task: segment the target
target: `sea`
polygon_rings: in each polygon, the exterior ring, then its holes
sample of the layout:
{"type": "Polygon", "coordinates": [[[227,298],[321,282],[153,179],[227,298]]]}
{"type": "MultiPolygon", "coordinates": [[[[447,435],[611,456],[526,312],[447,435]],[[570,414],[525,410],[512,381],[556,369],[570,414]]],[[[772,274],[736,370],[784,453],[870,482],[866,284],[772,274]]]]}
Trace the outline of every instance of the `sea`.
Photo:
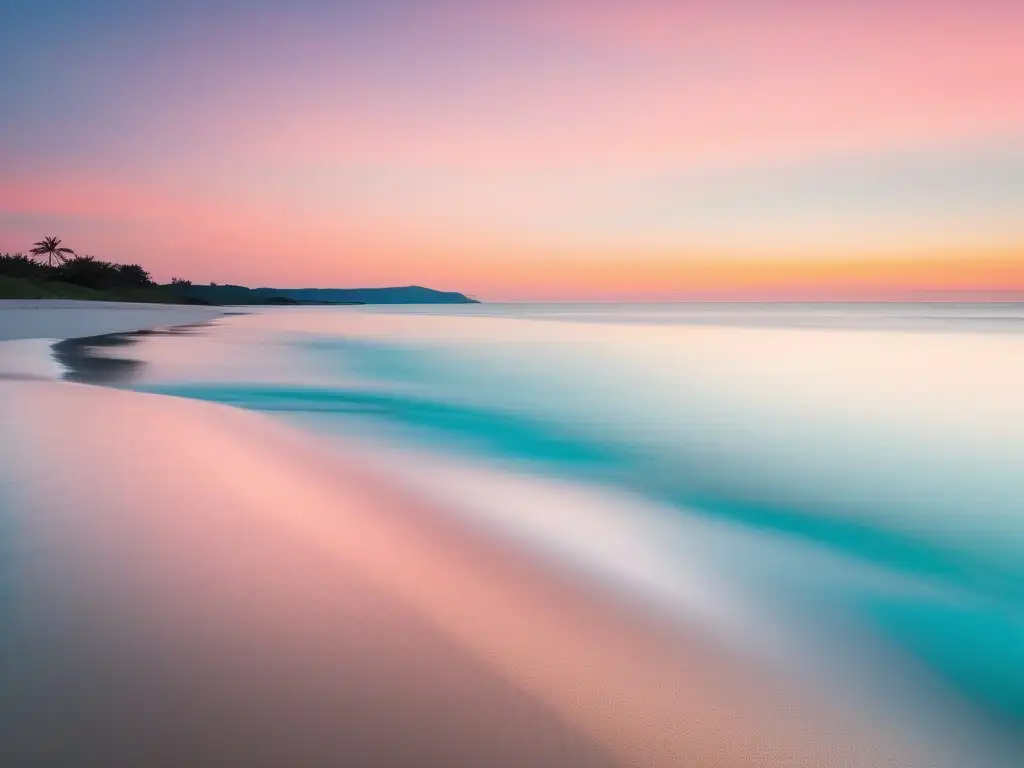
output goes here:
{"type": "Polygon", "coordinates": [[[397,486],[444,508],[454,517],[572,572],[636,607],[710,638],[721,647],[881,718],[972,768],[1024,764],[1024,304],[495,304],[439,306],[307,306],[235,311],[208,324],[59,343],[52,353],[69,380],[216,403],[269,415],[324,445],[352,452],[397,486]]]}

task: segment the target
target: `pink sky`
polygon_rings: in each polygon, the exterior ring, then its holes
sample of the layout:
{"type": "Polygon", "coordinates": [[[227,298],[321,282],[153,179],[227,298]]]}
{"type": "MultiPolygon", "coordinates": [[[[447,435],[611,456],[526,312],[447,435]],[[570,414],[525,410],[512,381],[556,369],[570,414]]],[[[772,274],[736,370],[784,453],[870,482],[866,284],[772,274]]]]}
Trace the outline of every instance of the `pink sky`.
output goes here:
{"type": "Polygon", "coordinates": [[[187,2],[166,17],[96,15],[67,20],[68,56],[24,66],[24,81],[0,88],[24,115],[0,148],[0,250],[23,250],[42,234],[57,234],[82,253],[144,263],[162,280],[178,274],[205,281],[304,286],[423,284],[495,298],[605,298],[618,282],[624,298],[661,297],[700,291],[775,292],[781,279],[798,291],[843,290],[851,258],[870,265],[916,263],[916,271],[878,267],[878,292],[948,286],[952,274],[969,290],[1024,287],[1024,268],[985,270],[984,263],[1024,264],[1024,119],[1023,3],[589,2],[576,1],[479,6],[468,2],[335,8],[332,3],[260,4],[245,15],[187,2]],[[72,119],[54,121],[48,103],[63,96],[80,103],[72,119]],[[88,31],[110,37],[103,46],[80,43],[88,31]]]}

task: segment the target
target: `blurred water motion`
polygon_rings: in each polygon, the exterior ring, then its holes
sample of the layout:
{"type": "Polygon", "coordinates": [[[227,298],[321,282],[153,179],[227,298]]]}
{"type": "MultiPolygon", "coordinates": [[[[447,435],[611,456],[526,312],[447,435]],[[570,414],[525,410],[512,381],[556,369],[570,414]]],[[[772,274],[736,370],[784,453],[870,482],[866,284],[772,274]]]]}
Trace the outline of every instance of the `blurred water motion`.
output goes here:
{"type": "MultiPolygon", "coordinates": [[[[873,730],[833,753],[836,765],[890,765],[874,751],[893,741],[927,750],[926,766],[1016,767],[1024,753],[1024,326],[1024,311],[1015,306],[907,305],[741,307],[485,306],[453,309],[290,309],[228,319],[186,335],[140,335],[116,352],[132,364],[90,368],[86,355],[57,350],[72,377],[195,399],[266,412],[359,462],[387,488],[429,506],[447,533],[385,534],[387,516],[366,522],[309,476],[310,490],[270,488],[271,467],[299,465],[293,452],[249,460],[246,447],[171,418],[161,431],[169,453],[189,442],[207,471],[247,483],[292,526],[315,526],[345,554],[346,571],[302,587],[321,608],[346,594],[350,578],[377,580],[420,612],[430,627],[407,638],[428,648],[433,631],[455,639],[582,736],[545,735],[546,716],[524,704],[484,710],[526,719],[453,737],[505,752],[510,764],[626,764],[646,738],[678,729],[704,765],[828,764],[818,748],[844,716],[873,730]],[[735,746],[794,740],[808,746],[798,762],[774,763],[739,757],[735,746]],[[621,611],[616,621],[532,577],[528,562],[621,611]],[[787,718],[773,693],[822,702],[822,723],[787,718]],[[523,746],[533,728],[539,741],[566,738],[562,752],[523,746]],[[454,544],[464,535],[501,545],[454,544]],[[490,574],[491,583],[470,585],[473,573],[490,574]],[[425,555],[416,536],[436,541],[425,555]]],[[[220,508],[197,484],[194,497],[139,486],[132,496],[169,513],[220,508]]],[[[280,584],[264,605],[238,617],[264,632],[277,614],[317,636],[316,625],[274,605],[293,592],[280,584]]],[[[308,674],[335,664],[329,648],[317,646],[308,674]]],[[[296,629],[279,647],[287,655],[310,639],[296,629]]],[[[437,660],[424,650],[428,674],[460,674],[437,660]]],[[[275,646],[275,632],[266,632],[267,650],[249,650],[257,667],[275,646]]],[[[108,436],[123,445],[144,419],[108,436]]],[[[450,717],[470,716],[469,704],[449,701],[450,717]]],[[[386,690],[398,684],[381,670],[393,661],[373,665],[386,690]]],[[[480,759],[468,745],[447,759],[480,759]]],[[[375,677],[367,675],[358,690],[371,696],[375,677]]],[[[421,728],[447,733],[444,717],[421,728]]],[[[79,346],[104,356],[101,343],[79,346]]]]}

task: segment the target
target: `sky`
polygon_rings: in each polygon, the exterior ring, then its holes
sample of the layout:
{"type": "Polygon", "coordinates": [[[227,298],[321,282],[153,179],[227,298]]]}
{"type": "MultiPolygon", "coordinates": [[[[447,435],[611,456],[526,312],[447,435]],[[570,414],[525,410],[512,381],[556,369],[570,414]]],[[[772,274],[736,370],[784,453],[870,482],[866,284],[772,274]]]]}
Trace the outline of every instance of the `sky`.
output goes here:
{"type": "Polygon", "coordinates": [[[156,278],[298,287],[420,285],[462,291],[485,300],[543,300],[1002,298],[1024,295],[1024,3],[1017,0],[816,0],[520,0],[513,2],[458,0],[5,0],[0,13],[0,251],[23,251],[45,234],[58,236],[82,254],[146,265],[156,278]]]}

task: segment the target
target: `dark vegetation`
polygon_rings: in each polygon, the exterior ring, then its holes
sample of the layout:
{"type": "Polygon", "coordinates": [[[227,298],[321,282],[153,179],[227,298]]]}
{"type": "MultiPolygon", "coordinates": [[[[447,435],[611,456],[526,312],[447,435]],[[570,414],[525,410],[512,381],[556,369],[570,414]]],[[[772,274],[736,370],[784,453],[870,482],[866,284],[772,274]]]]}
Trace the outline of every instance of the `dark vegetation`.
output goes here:
{"type": "Polygon", "coordinates": [[[186,295],[207,303],[220,305],[235,304],[307,304],[314,305],[333,304],[433,304],[476,303],[461,293],[439,291],[418,286],[378,288],[332,289],[302,289],[248,288],[243,286],[210,284],[206,285],[188,285],[186,295]]]}
{"type": "Polygon", "coordinates": [[[60,248],[57,238],[47,238],[42,242],[55,241],[54,250],[41,251],[34,248],[32,257],[21,253],[0,254],[0,298],[44,299],[49,298],[83,299],[172,303],[201,303],[182,294],[171,286],[158,286],[142,266],[135,264],[120,264],[103,261],[91,256],[74,254],[70,249],[60,248]]]}
{"type": "Polygon", "coordinates": [[[47,237],[33,245],[29,253],[0,254],[0,298],[29,299],[47,299],[51,298],[216,305],[281,305],[391,303],[475,303],[460,293],[443,292],[417,286],[370,289],[297,289],[251,288],[229,285],[194,285],[191,281],[175,277],[166,285],[157,285],[146,270],[138,264],[123,264],[104,261],[91,256],[81,255],[62,245],[59,238],[47,237]]]}

